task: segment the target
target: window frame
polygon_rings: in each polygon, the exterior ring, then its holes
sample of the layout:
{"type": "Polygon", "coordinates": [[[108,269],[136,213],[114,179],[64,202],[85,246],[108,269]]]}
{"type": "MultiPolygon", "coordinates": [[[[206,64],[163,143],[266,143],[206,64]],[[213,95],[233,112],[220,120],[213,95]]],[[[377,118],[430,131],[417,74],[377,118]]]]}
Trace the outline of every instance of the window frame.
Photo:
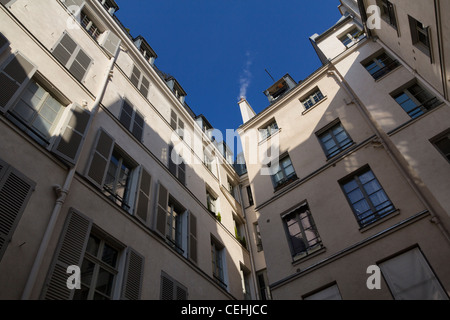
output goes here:
{"type": "Polygon", "coordinates": [[[258,129],[258,130],[260,134],[260,142],[270,138],[271,137],[280,131],[280,129],[275,119],[272,119],[270,122],[263,126],[258,129]]]}
{"type": "Polygon", "coordinates": [[[346,32],[337,37],[342,44],[347,48],[351,47],[359,41],[364,33],[364,31],[359,29],[355,24],[354,26],[349,28],[346,32]]]}
{"type": "Polygon", "coordinates": [[[432,138],[430,141],[440,154],[450,163],[450,147],[449,148],[448,154],[447,154],[436,144],[439,143],[445,139],[447,140],[447,144],[450,146],[450,128],[432,138]]]}
{"type": "Polygon", "coordinates": [[[326,97],[318,87],[317,87],[312,90],[306,95],[301,98],[300,101],[304,109],[304,111],[307,111],[311,109],[325,99],[326,97]]]}
{"type": "Polygon", "coordinates": [[[433,63],[432,39],[431,27],[425,25],[421,22],[408,14],[409,23],[411,35],[411,40],[413,45],[430,58],[430,62],[433,63]],[[423,41],[423,37],[425,37],[426,42],[423,41]]]}
{"type": "Polygon", "coordinates": [[[226,257],[225,246],[222,244],[211,235],[211,252],[212,274],[213,278],[223,289],[228,290],[228,286],[226,276],[226,257]]]}
{"type": "Polygon", "coordinates": [[[341,119],[336,119],[328,125],[322,129],[317,132],[316,135],[327,158],[327,160],[331,159],[337,156],[355,144],[353,140],[350,136],[340,120],[341,119]],[[330,134],[333,141],[337,150],[331,153],[326,147],[322,137],[328,134],[330,134]],[[342,141],[350,140],[345,144],[341,145],[342,143],[338,141],[334,132],[332,131],[337,127],[339,127],[343,130],[339,134],[343,132],[347,138],[342,141]]]}
{"type": "Polygon", "coordinates": [[[276,191],[280,189],[298,178],[295,168],[289,155],[290,154],[286,154],[279,156],[279,160],[276,164],[281,169],[274,173],[273,170],[273,164],[272,162],[269,166],[271,171],[271,179],[273,186],[275,190],[276,191]],[[287,175],[285,171],[287,167],[292,166],[293,170],[292,174],[287,175]],[[282,166],[283,161],[287,159],[289,159],[290,164],[286,167],[282,166]],[[277,174],[281,172],[283,176],[283,178],[277,181],[276,178],[277,174]]]}
{"type": "Polygon", "coordinates": [[[442,104],[442,103],[436,96],[429,98],[423,102],[418,99],[419,94],[423,94],[427,96],[434,96],[431,92],[426,89],[416,80],[407,84],[401,88],[391,93],[391,96],[396,102],[411,118],[411,119],[415,119],[420,117],[442,104]],[[408,111],[403,105],[408,101],[415,103],[415,107],[408,111]],[[417,94],[413,94],[415,93],[411,91],[413,87],[417,87],[422,90],[417,94]],[[400,103],[398,100],[401,96],[405,96],[408,98],[400,103]]]}
{"type": "Polygon", "coordinates": [[[370,226],[382,220],[397,211],[398,211],[386,192],[382,185],[370,166],[366,165],[347,176],[339,181],[342,190],[360,228],[360,230],[370,226]],[[375,209],[382,204],[375,205],[369,197],[376,194],[381,191],[386,199],[383,203],[387,203],[389,204],[380,209],[375,209]],[[364,200],[369,208],[369,209],[361,213],[358,212],[354,205],[364,200]],[[354,203],[350,200],[349,194],[357,190],[359,190],[363,197],[354,203]],[[363,187],[373,181],[380,187],[374,192],[370,193],[363,187]],[[361,182],[360,177],[368,173],[372,174],[373,178],[365,183],[361,182]],[[356,182],[357,187],[347,192],[345,188],[348,185],[353,182],[356,182]],[[368,222],[364,222],[364,220],[369,220],[368,222]],[[367,214],[364,217],[363,214],[367,214]]]}
{"type": "Polygon", "coordinates": [[[365,60],[361,63],[366,70],[373,78],[376,81],[380,79],[389,74],[401,65],[398,60],[394,59],[386,52],[383,51],[378,53],[371,58],[365,60]],[[377,70],[374,73],[373,70],[377,70]]]}
{"type": "Polygon", "coordinates": [[[388,0],[377,0],[377,4],[381,9],[381,17],[383,20],[397,31],[399,31],[398,25],[398,21],[396,11],[395,5],[388,0]]]}

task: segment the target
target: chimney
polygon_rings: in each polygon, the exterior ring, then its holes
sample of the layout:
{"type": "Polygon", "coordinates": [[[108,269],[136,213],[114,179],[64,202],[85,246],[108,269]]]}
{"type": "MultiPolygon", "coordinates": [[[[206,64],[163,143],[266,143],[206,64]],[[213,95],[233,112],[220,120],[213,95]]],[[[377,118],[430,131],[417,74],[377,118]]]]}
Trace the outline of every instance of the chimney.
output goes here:
{"type": "Polygon", "coordinates": [[[243,123],[245,123],[247,122],[255,116],[257,115],[244,97],[242,97],[238,104],[240,107],[241,114],[243,119],[243,123]]]}

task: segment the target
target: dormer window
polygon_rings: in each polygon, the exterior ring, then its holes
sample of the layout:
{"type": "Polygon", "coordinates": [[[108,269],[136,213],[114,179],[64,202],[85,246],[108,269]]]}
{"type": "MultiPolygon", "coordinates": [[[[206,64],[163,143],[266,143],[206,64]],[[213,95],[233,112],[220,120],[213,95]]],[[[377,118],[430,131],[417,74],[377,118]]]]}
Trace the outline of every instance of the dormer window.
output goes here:
{"type": "Polygon", "coordinates": [[[277,82],[264,92],[265,94],[268,98],[270,102],[272,102],[277,99],[284,95],[287,92],[296,86],[296,82],[287,74],[281,79],[277,81],[277,82]]]}
{"type": "Polygon", "coordinates": [[[360,30],[355,26],[356,27],[354,27],[341,36],[339,38],[340,41],[348,48],[352,46],[354,44],[359,41],[364,32],[360,30]]]}
{"type": "Polygon", "coordinates": [[[119,10],[119,8],[114,0],[99,0],[99,1],[102,5],[108,12],[111,15],[115,15],[113,14],[119,10]]]}
{"type": "Polygon", "coordinates": [[[142,36],[139,36],[134,39],[134,43],[135,45],[139,50],[145,59],[146,60],[152,65],[153,65],[156,58],[157,58],[157,54],[155,52],[148,43],[142,36]]]}

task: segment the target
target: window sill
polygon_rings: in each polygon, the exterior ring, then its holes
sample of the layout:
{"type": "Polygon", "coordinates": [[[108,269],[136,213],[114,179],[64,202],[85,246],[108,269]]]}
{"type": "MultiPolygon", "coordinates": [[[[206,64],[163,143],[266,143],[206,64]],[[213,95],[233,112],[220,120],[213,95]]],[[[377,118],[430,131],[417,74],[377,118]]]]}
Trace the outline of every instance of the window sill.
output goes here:
{"type": "Polygon", "coordinates": [[[327,96],[323,96],[325,97],[318,102],[309,108],[303,111],[302,110],[302,115],[304,115],[309,112],[313,109],[315,109],[318,105],[322,104],[326,99],[327,101],[327,96]]]}
{"type": "Polygon", "coordinates": [[[385,222],[388,220],[397,216],[400,214],[400,210],[398,209],[394,209],[392,212],[381,218],[364,227],[360,227],[359,231],[362,233],[363,233],[385,222]]]}
{"type": "Polygon", "coordinates": [[[327,248],[320,244],[317,245],[309,249],[303,253],[297,255],[293,257],[292,265],[296,265],[308,260],[311,258],[315,257],[325,252],[327,248]]]}
{"type": "Polygon", "coordinates": [[[296,175],[287,180],[281,184],[275,187],[274,193],[276,193],[281,190],[283,189],[295,181],[299,179],[296,175]]]}

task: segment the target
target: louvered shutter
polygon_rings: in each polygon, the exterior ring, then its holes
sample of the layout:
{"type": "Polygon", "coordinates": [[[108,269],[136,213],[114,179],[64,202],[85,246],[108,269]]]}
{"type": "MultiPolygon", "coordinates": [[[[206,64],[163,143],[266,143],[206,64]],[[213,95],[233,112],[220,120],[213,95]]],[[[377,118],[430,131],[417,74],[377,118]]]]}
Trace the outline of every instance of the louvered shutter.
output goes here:
{"type": "Polygon", "coordinates": [[[178,166],[178,178],[180,182],[184,185],[186,185],[186,165],[184,161],[184,159],[178,166]]]}
{"type": "Polygon", "coordinates": [[[178,118],[176,113],[172,110],[171,113],[171,120],[170,124],[173,130],[177,130],[177,126],[178,118]]]}
{"type": "Polygon", "coordinates": [[[71,64],[69,68],[69,70],[75,78],[81,82],[83,80],[92,61],[91,59],[83,50],[79,49],[76,55],[75,59],[71,64]]]}
{"type": "MultiPolygon", "coordinates": [[[[80,11],[83,6],[84,6],[85,2],[84,0],[61,0],[62,3],[69,9],[75,9],[75,7],[78,7],[78,11],[80,11]]],[[[74,14],[78,12],[72,12],[74,14]]]]}
{"type": "Polygon", "coordinates": [[[176,155],[173,151],[173,146],[169,146],[168,149],[168,155],[169,167],[169,171],[175,176],[177,176],[177,166],[173,160],[173,158],[172,160],[173,153],[175,157],[176,155]]]}
{"type": "Polygon", "coordinates": [[[0,32],[0,54],[9,46],[9,42],[5,36],[0,32]]]}
{"type": "Polygon", "coordinates": [[[10,242],[27,204],[34,190],[36,184],[32,181],[0,159],[0,261],[7,247],[10,242]]]}
{"type": "Polygon", "coordinates": [[[119,37],[115,34],[109,30],[107,30],[104,35],[103,41],[102,41],[101,45],[107,52],[111,57],[115,56],[119,47],[121,43],[121,41],[119,37]]]}
{"type": "Polygon", "coordinates": [[[139,81],[140,83],[141,74],[140,70],[135,66],[134,65],[133,70],[130,79],[133,85],[137,88],[139,88],[139,81]]]}
{"type": "Polygon", "coordinates": [[[145,98],[147,98],[149,91],[150,83],[148,79],[144,76],[143,75],[141,82],[141,84],[139,90],[145,98]]]}
{"type": "Polygon", "coordinates": [[[150,205],[151,185],[151,177],[149,173],[141,166],[141,173],[138,194],[136,209],[136,216],[145,223],[148,223],[150,205]]]}
{"type": "Polygon", "coordinates": [[[121,114],[119,120],[127,129],[128,130],[130,130],[131,126],[132,119],[134,111],[133,112],[133,107],[126,101],[124,101],[123,104],[121,114]]]}
{"type": "Polygon", "coordinates": [[[197,220],[195,216],[190,211],[189,216],[189,259],[194,262],[197,263],[197,220]]]}
{"type": "Polygon", "coordinates": [[[179,285],[177,285],[176,288],[175,296],[175,300],[183,300],[181,301],[187,300],[188,295],[187,294],[187,290],[183,287],[179,285]]]}
{"type": "Polygon", "coordinates": [[[91,113],[79,105],[75,103],[71,107],[72,113],[67,124],[63,129],[62,134],[57,139],[52,150],[58,156],[72,164],[76,163],[82,148],[89,125],[91,117],[91,113]]]}
{"type": "Polygon", "coordinates": [[[124,276],[121,300],[138,300],[141,298],[142,284],[144,269],[144,257],[137,252],[131,248],[128,248],[127,253],[127,257],[124,276]]]}
{"type": "Polygon", "coordinates": [[[114,143],[114,139],[107,133],[103,129],[99,129],[92,153],[90,162],[87,171],[86,177],[98,187],[103,189],[103,184],[105,179],[107,170],[109,166],[110,159],[113,151],[114,143]]]}
{"type": "Polygon", "coordinates": [[[61,39],[54,49],[53,48],[52,52],[54,56],[59,62],[65,66],[67,66],[68,63],[72,56],[75,52],[77,48],[77,45],[67,33],[64,33],[61,39]]]}
{"type": "Polygon", "coordinates": [[[161,277],[161,300],[173,300],[174,292],[174,282],[170,278],[163,274],[161,277]]]}
{"type": "Polygon", "coordinates": [[[71,208],[70,210],[56,250],[55,254],[42,294],[42,298],[46,300],[71,300],[76,290],[71,290],[67,288],[67,281],[70,276],[67,272],[67,268],[72,265],[81,267],[82,262],[92,227],[92,220],[71,208]]]}
{"type": "Polygon", "coordinates": [[[179,118],[178,126],[179,126],[177,134],[178,133],[184,140],[184,130],[185,126],[183,121],[180,119],[179,118]]]}
{"type": "Polygon", "coordinates": [[[158,198],[157,196],[158,201],[156,209],[156,231],[165,238],[166,234],[166,221],[167,215],[168,201],[169,195],[167,190],[160,182],[158,189],[158,198]]]}
{"type": "Polygon", "coordinates": [[[37,69],[26,57],[19,53],[17,53],[2,69],[0,73],[0,86],[1,90],[0,99],[0,111],[5,112],[13,102],[17,98],[20,93],[21,89],[24,88],[27,83],[31,78],[37,69]]]}
{"type": "Polygon", "coordinates": [[[144,124],[144,119],[136,110],[135,114],[133,127],[132,132],[133,136],[140,141],[142,140],[144,124]]]}

